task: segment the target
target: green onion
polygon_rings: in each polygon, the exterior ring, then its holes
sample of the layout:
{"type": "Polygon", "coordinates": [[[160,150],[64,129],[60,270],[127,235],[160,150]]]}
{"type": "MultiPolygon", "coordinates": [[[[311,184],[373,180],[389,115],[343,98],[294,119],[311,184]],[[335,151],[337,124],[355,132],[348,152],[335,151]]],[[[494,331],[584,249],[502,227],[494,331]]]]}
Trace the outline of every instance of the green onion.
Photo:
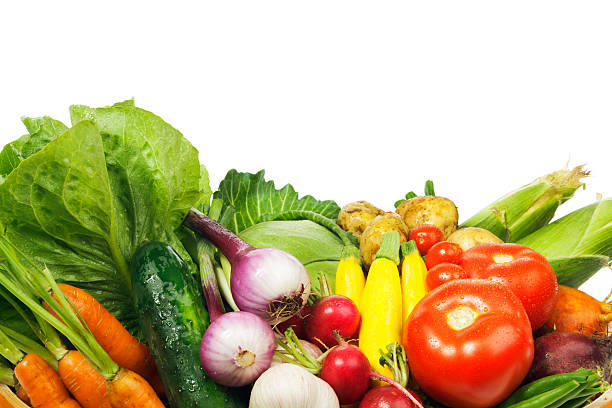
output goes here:
{"type": "Polygon", "coordinates": [[[604,199],[575,211],[563,217],[518,241],[520,244],[528,246],[546,257],[555,270],[559,283],[567,286],[578,287],[603,267],[610,266],[612,255],[612,199],[604,199]]]}
{"type": "Polygon", "coordinates": [[[559,205],[571,198],[576,190],[583,185],[581,180],[589,174],[582,166],[578,166],[573,169],[563,169],[539,178],[528,184],[504,196],[486,207],[460,225],[460,227],[480,227],[490,231],[506,242],[515,242],[549,223],[559,205]]]}

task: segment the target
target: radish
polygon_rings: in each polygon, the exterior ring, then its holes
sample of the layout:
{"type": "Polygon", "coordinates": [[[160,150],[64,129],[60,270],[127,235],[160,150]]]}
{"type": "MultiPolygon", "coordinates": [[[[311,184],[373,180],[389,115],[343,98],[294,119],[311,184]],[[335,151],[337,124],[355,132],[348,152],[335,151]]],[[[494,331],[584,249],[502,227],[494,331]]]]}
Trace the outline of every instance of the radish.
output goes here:
{"type": "Polygon", "coordinates": [[[360,400],[365,394],[369,386],[370,379],[374,379],[381,380],[390,384],[400,393],[413,402],[415,407],[423,408],[423,406],[410,392],[397,382],[372,371],[368,359],[359,348],[347,343],[343,343],[330,350],[324,360],[321,368],[320,377],[332,387],[337,395],[341,404],[351,404],[360,400]]]}
{"type": "Polygon", "coordinates": [[[283,333],[290,327],[293,329],[297,337],[301,339],[307,339],[306,328],[306,318],[310,315],[312,310],[312,306],[307,303],[300,311],[290,318],[276,325],[276,329],[281,333],[283,333]]]}
{"type": "MultiPolygon", "coordinates": [[[[396,388],[392,386],[382,386],[380,387],[376,387],[370,390],[366,393],[359,406],[359,408],[415,408],[417,407],[412,400],[408,398],[396,388]]],[[[412,391],[408,391],[422,404],[423,403],[420,397],[412,391]]]]}
{"type": "Polygon", "coordinates": [[[353,336],[359,327],[360,321],[360,314],[354,302],[347,297],[340,295],[332,295],[321,299],[313,305],[305,321],[305,329],[307,337],[314,344],[323,344],[329,348],[337,344],[337,342],[334,331],[337,331],[340,336],[344,338],[349,338],[353,336]]]}

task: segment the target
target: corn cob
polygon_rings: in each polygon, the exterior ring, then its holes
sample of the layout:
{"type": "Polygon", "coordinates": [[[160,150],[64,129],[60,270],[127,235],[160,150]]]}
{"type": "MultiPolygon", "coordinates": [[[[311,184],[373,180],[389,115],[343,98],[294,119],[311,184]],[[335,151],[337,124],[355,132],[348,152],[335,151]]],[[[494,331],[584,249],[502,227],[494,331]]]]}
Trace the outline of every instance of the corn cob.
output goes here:
{"type": "Polygon", "coordinates": [[[603,267],[610,265],[612,254],[612,199],[608,198],[577,210],[561,218],[518,241],[518,243],[525,245],[543,254],[555,269],[559,283],[576,288],[582,284],[603,267]]]}
{"type": "Polygon", "coordinates": [[[580,181],[590,173],[581,166],[577,166],[573,169],[563,169],[539,178],[528,184],[502,197],[479,212],[463,223],[459,227],[480,227],[490,231],[506,242],[515,242],[549,223],[559,205],[571,198],[576,190],[584,184],[580,181]]]}

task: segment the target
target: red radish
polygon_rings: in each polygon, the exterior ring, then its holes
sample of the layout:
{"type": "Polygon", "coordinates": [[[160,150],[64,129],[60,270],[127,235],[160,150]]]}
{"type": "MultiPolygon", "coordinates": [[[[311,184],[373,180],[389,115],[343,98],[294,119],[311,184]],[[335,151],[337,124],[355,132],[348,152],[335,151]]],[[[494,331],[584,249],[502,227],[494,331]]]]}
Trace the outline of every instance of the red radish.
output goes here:
{"type": "MultiPolygon", "coordinates": [[[[417,407],[412,400],[407,397],[395,387],[391,386],[382,386],[373,388],[366,393],[359,406],[359,408],[415,408],[417,407]]],[[[423,403],[420,397],[410,390],[409,391],[421,404],[423,403]]]]}
{"type": "Polygon", "coordinates": [[[394,386],[397,390],[408,398],[419,408],[423,408],[423,405],[407,390],[398,383],[371,370],[368,359],[358,347],[346,343],[342,343],[329,351],[322,365],[320,377],[330,385],[338,397],[341,404],[351,404],[360,400],[366,392],[369,386],[370,379],[376,379],[384,381],[394,386]]]}
{"type": "Polygon", "coordinates": [[[312,306],[307,303],[301,310],[289,319],[278,324],[276,328],[280,333],[284,333],[291,326],[297,337],[301,339],[307,339],[306,328],[306,318],[311,314],[312,310],[312,306]]]}
{"type": "Polygon", "coordinates": [[[347,297],[340,295],[333,295],[322,298],[314,304],[309,315],[306,319],[306,330],[307,338],[313,343],[319,345],[322,343],[327,347],[332,347],[338,343],[334,331],[338,331],[339,335],[344,338],[349,338],[353,336],[359,327],[360,321],[360,314],[354,302],[347,297]]]}

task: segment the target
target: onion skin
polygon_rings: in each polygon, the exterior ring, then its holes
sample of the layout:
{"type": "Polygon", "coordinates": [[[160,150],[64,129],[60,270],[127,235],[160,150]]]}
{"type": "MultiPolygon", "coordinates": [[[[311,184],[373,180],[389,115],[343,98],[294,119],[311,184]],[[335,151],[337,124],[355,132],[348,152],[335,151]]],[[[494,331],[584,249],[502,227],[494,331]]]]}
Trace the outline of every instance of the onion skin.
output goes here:
{"type": "Polygon", "coordinates": [[[240,310],[251,312],[261,317],[273,326],[288,319],[297,313],[305,305],[310,294],[311,285],[308,273],[299,260],[286,252],[273,248],[258,248],[250,251],[245,255],[233,266],[230,286],[235,301],[240,310]]]}
{"type": "Polygon", "coordinates": [[[545,325],[543,329],[546,332],[554,330],[560,332],[571,332],[596,337],[606,337],[608,333],[608,324],[612,319],[612,304],[601,302],[580,290],[559,284],[559,289],[557,301],[551,318],[545,325]]]}
{"type": "Polygon", "coordinates": [[[262,318],[249,312],[239,311],[224,314],[211,323],[203,337],[200,349],[200,359],[205,372],[217,383],[232,387],[242,386],[253,382],[262,373],[270,367],[276,345],[275,337],[272,329],[262,318]]]}

